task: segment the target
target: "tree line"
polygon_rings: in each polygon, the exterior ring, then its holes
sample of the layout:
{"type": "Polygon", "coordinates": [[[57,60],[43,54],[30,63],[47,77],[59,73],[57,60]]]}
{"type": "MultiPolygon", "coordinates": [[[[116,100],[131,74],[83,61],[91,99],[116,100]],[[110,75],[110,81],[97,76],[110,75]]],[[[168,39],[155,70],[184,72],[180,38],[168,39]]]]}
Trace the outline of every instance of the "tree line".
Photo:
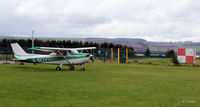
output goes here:
{"type": "MultiPolygon", "coordinates": [[[[96,47],[97,49],[106,48],[123,48],[123,49],[127,48],[132,51],[134,51],[134,49],[135,48],[131,47],[125,45],[109,43],[106,42],[102,43],[89,42],[85,41],[86,42],[79,41],[63,40],[41,40],[35,39],[34,42],[34,46],[37,47],[58,47],[71,48],[88,47],[96,47]]],[[[32,47],[32,40],[30,39],[2,39],[4,40],[0,40],[0,47],[3,47],[10,46],[11,43],[18,43],[20,46],[25,47],[32,47]]]]}

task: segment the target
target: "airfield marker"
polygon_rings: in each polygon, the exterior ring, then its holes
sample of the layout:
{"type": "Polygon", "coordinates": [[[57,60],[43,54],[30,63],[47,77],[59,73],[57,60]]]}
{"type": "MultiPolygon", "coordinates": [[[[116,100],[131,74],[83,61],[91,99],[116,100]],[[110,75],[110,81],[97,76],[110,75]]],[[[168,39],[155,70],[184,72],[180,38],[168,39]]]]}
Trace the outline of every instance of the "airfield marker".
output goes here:
{"type": "Polygon", "coordinates": [[[182,63],[188,63],[195,64],[196,62],[196,50],[191,48],[180,48],[176,51],[178,51],[177,56],[179,62],[182,63]]]}

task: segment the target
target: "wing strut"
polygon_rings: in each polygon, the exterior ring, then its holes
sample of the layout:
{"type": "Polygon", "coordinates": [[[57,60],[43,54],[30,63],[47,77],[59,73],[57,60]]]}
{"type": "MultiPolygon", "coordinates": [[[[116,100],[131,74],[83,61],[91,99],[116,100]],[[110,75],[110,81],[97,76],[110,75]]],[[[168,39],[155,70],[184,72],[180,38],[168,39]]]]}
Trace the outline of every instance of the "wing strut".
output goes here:
{"type": "Polygon", "coordinates": [[[71,65],[72,65],[70,61],[68,61],[68,59],[64,57],[64,56],[58,49],[57,51],[67,62],[71,65]]]}

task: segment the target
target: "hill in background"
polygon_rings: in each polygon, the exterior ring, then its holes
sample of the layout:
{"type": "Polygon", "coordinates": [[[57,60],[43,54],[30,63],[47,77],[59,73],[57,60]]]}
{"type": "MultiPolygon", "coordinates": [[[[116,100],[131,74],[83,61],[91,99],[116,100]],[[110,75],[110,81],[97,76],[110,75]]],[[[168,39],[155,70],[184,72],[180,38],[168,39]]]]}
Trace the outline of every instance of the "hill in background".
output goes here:
{"type": "MultiPolygon", "coordinates": [[[[144,39],[136,38],[113,38],[115,39],[107,38],[65,38],[47,37],[37,37],[34,39],[45,40],[64,40],[79,41],[86,42],[84,41],[90,42],[94,42],[99,43],[108,42],[116,44],[120,44],[130,46],[134,48],[136,52],[137,51],[140,52],[144,52],[148,46],[150,49],[150,51],[157,52],[165,52],[170,49],[176,49],[180,47],[200,47],[200,42],[193,42],[189,41],[181,42],[156,42],[148,41],[144,39]]],[[[0,36],[0,40],[5,39],[31,39],[31,37],[27,37],[9,36],[0,36]]]]}

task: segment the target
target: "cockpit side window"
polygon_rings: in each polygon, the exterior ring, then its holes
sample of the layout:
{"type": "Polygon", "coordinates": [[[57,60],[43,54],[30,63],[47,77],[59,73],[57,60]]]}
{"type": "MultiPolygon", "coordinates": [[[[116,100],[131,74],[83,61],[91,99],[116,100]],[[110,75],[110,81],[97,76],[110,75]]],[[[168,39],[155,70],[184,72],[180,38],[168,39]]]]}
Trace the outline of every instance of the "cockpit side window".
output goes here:
{"type": "Polygon", "coordinates": [[[76,50],[69,50],[73,53],[71,54],[76,53],[80,53],[76,50]]]}

